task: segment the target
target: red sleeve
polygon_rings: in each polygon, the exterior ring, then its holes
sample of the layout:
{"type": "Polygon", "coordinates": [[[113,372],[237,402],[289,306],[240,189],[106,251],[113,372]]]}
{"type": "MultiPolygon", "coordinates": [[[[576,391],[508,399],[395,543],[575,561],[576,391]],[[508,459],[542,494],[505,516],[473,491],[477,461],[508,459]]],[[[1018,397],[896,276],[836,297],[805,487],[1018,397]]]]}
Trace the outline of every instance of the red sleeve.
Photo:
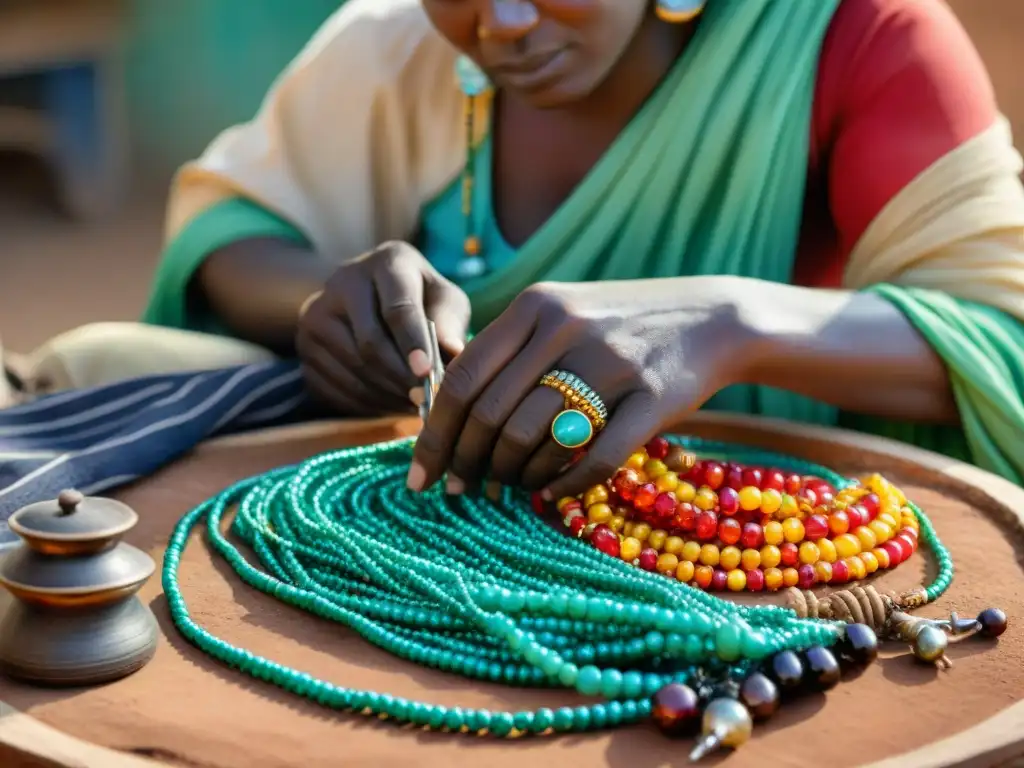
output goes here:
{"type": "Polygon", "coordinates": [[[883,207],[918,175],[946,153],[990,127],[998,116],[993,88],[979,54],[953,12],[941,0],[844,0],[838,8],[823,47],[814,103],[812,175],[825,175],[820,184],[827,197],[840,258],[843,263],[863,232],[883,207]]]}

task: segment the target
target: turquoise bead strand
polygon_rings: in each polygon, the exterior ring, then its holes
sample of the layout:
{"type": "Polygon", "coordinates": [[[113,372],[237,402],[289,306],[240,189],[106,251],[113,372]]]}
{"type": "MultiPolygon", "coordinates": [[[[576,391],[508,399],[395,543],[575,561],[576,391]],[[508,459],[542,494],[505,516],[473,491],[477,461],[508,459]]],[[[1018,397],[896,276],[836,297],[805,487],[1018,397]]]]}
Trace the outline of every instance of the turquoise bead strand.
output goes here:
{"type": "MultiPolygon", "coordinates": [[[[836,643],[843,631],[838,623],[799,619],[792,611],[774,605],[740,606],[606,556],[579,540],[564,536],[533,513],[526,495],[506,489],[499,501],[468,497],[448,497],[435,490],[418,496],[405,490],[404,478],[411,456],[411,440],[336,451],[235,484],[182,517],[172,535],[164,559],[163,584],[173,622],[185,638],[207,654],[247,674],[325,706],[434,728],[505,736],[513,732],[578,731],[629,724],[650,715],[650,696],[669,682],[689,682],[699,670],[712,677],[741,677],[774,653],[836,643]],[[599,701],[571,708],[497,712],[441,706],[336,685],[236,647],[211,634],[192,618],[178,582],[180,560],[191,536],[205,522],[209,542],[247,584],[283,602],[349,628],[383,650],[416,663],[474,679],[511,685],[570,689],[599,701]],[[262,568],[255,567],[221,531],[225,514],[237,505],[233,530],[256,554],[262,568]]],[[[690,450],[782,466],[844,485],[846,481],[823,468],[734,446],[685,440],[690,450]]],[[[938,554],[942,549],[928,520],[920,514],[922,536],[938,554]]],[[[946,575],[941,556],[939,576],[931,588],[941,593],[946,575]]]]}

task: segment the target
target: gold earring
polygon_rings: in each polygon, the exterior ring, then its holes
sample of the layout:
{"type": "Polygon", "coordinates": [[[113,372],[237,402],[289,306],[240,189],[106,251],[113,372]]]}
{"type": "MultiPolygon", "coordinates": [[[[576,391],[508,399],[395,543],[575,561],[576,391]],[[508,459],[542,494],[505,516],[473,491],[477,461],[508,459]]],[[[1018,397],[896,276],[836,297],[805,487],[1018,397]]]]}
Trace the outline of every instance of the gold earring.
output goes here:
{"type": "Polygon", "coordinates": [[[662,20],[669,23],[685,23],[691,21],[699,16],[705,8],[707,0],[658,0],[656,6],[656,14],[662,20]]]}

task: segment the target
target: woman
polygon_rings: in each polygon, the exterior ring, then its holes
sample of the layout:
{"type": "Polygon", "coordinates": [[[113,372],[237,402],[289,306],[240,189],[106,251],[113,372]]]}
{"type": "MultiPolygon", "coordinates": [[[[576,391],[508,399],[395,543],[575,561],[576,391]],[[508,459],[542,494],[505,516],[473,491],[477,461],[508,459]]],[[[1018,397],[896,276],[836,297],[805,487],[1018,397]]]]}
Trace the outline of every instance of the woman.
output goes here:
{"type": "Polygon", "coordinates": [[[1018,176],[1021,168],[980,60],[954,16],[939,0],[658,0],[351,0],[326,25],[276,84],[255,120],[226,132],[176,179],[170,210],[169,241],[147,314],[151,323],[231,335],[300,359],[309,388],[344,415],[403,410],[428,367],[427,320],[432,320],[451,363],[417,447],[408,485],[423,490],[447,473],[451,493],[486,476],[558,496],[606,477],[633,447],[702,406],[878,431],[962,457],[1019,482],[1024,474],[1024,332],[1024,197],[1018,176]],[[592,404],[582,438],[552,440],[552,423],[564,407],[563,392],[537,383],[551,370],[567,371],[592,404]],[[565,470],[574,447],[585,443],[586,457],[565,470]]]}

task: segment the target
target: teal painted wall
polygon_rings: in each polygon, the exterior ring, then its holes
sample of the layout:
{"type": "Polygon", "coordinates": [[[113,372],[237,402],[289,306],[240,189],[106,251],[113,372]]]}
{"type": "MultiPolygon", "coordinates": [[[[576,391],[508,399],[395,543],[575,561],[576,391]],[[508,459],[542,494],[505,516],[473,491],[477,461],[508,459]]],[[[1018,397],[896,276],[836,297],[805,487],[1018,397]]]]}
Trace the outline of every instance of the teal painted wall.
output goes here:
{"type": "Polygon", "coordinates": [[[129,121],[137,164],[146,170],[164,173],[197,154],[221,129],[252,116],[273,80],[321,24],[339,6],[339,0],[133,0],[126,54],[129,121]]]}

